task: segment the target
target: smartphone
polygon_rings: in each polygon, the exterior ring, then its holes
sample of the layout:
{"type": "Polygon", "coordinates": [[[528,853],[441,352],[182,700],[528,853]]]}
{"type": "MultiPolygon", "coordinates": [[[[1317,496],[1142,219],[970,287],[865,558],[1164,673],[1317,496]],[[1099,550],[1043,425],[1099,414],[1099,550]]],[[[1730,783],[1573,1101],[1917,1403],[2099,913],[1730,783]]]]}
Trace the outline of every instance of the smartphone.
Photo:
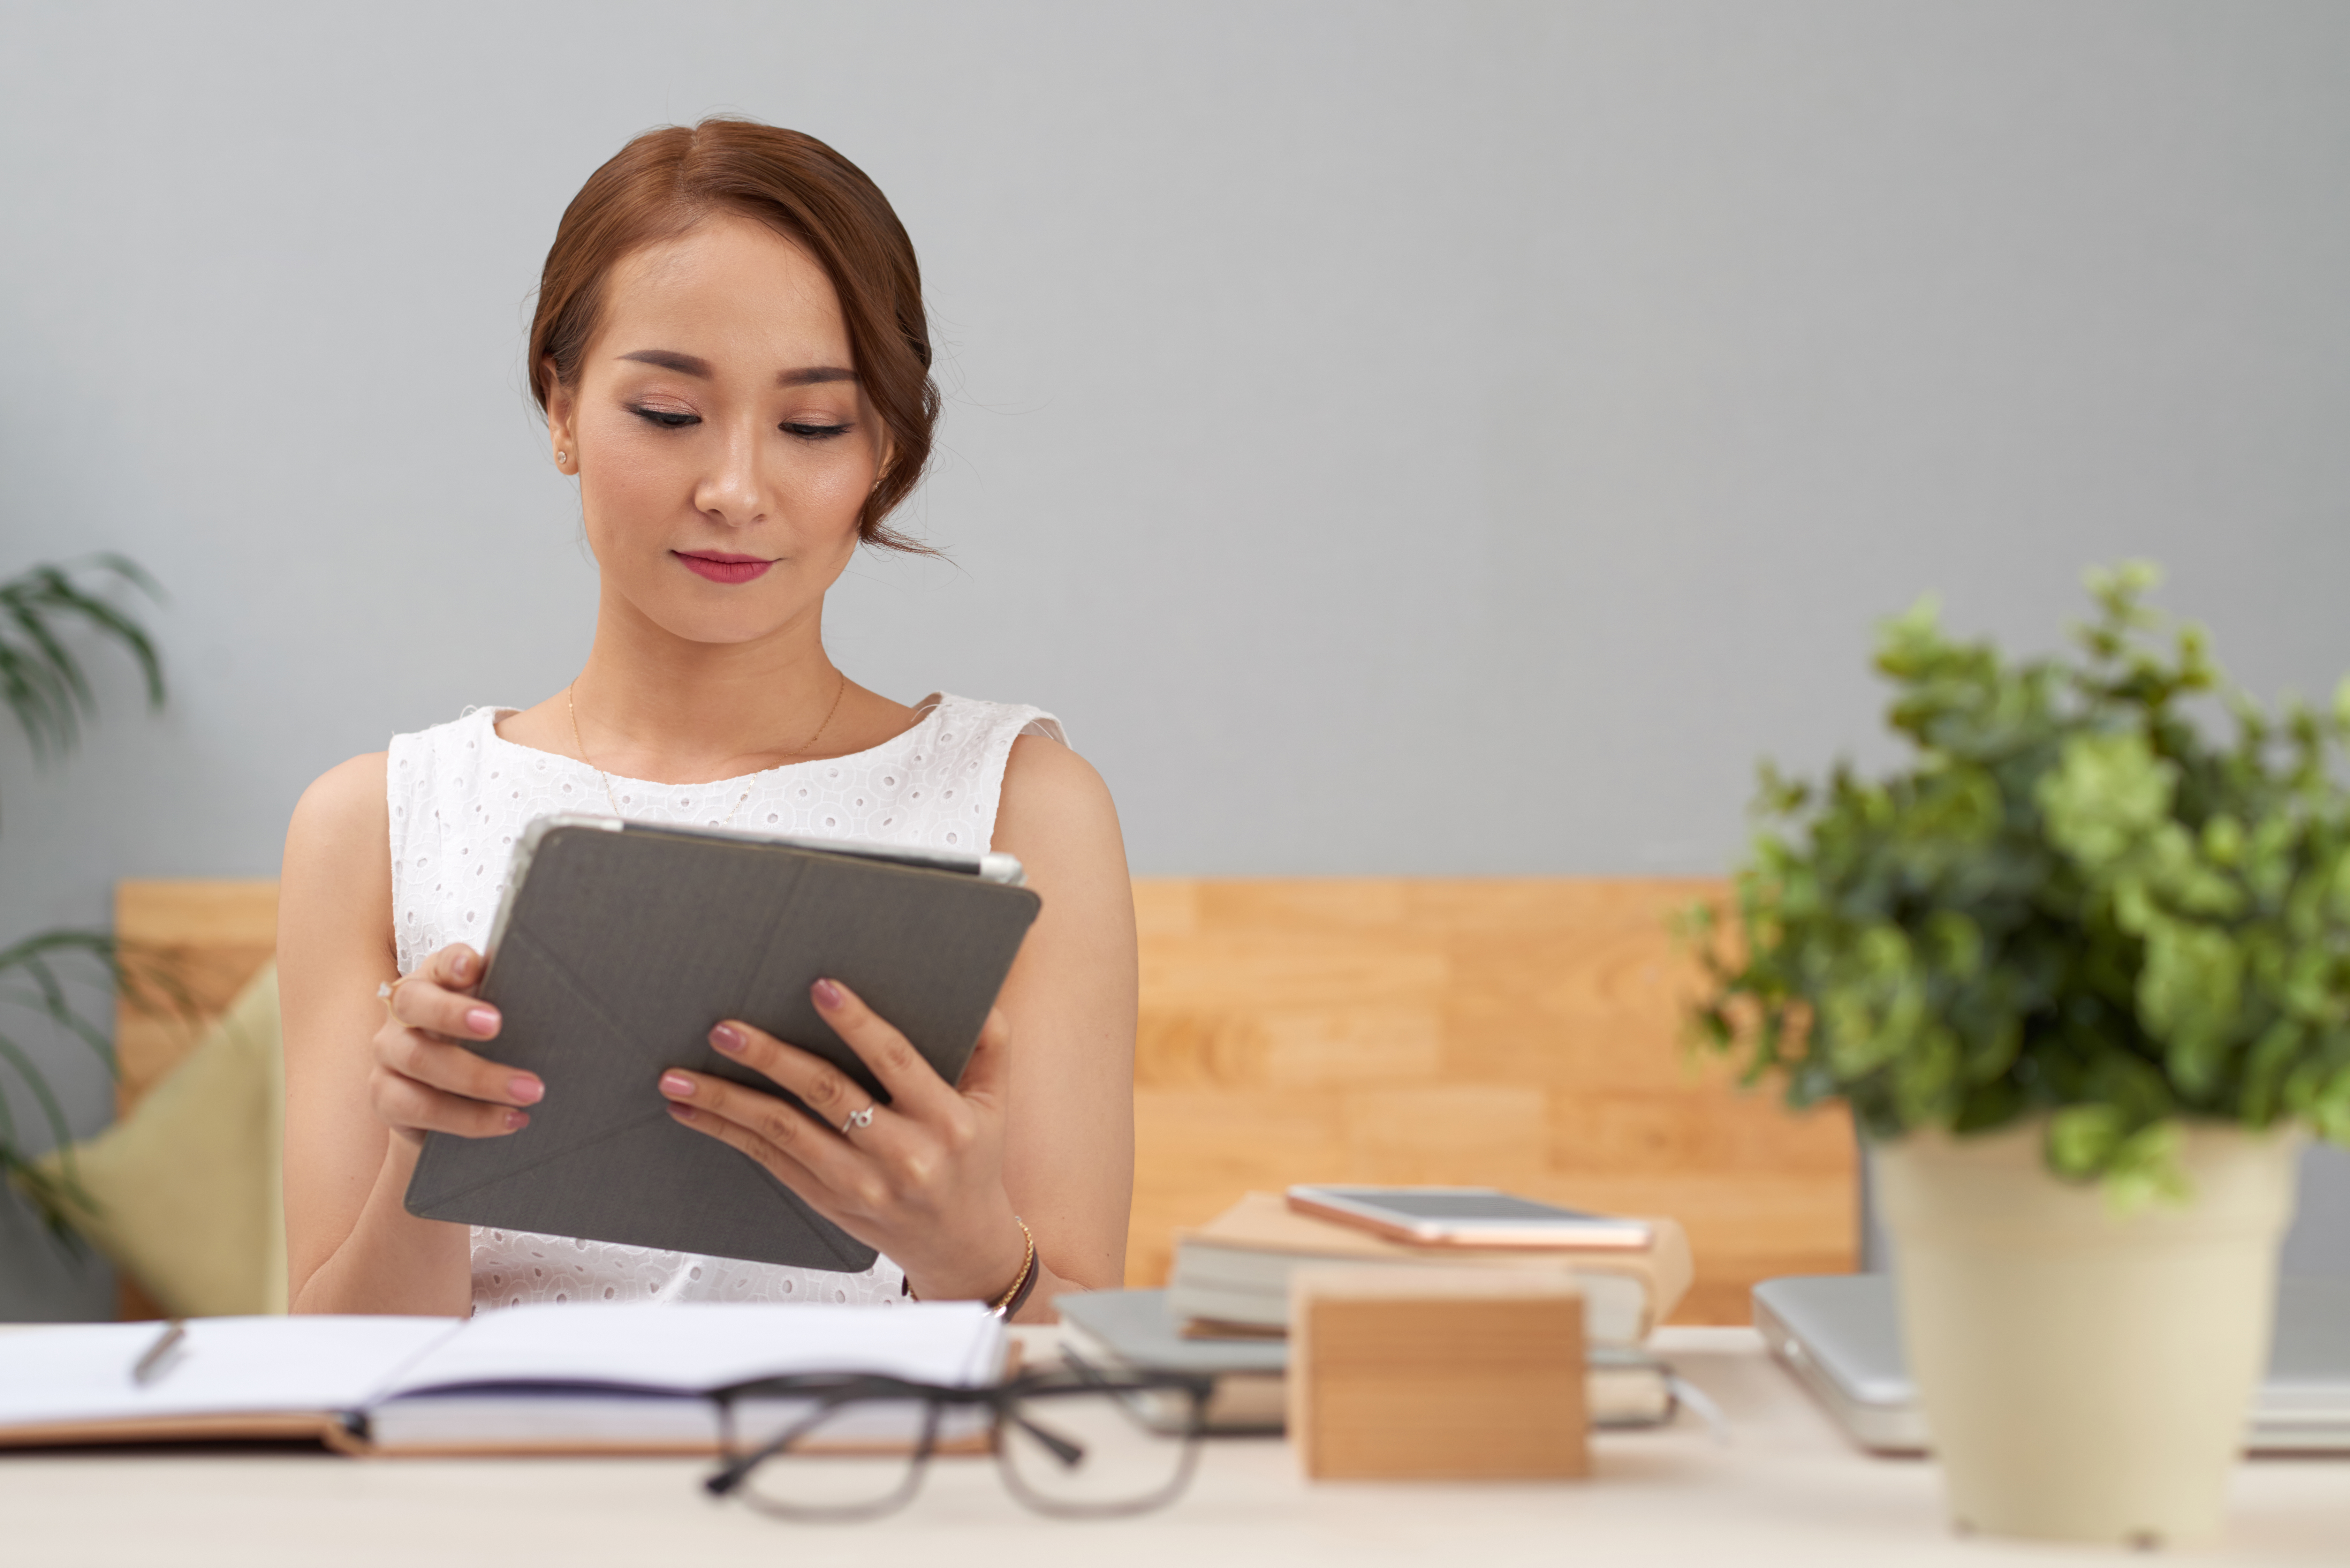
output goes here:
{"type": "Polygon", "coordinates": [[[1290,1208],[1316,1217],[1352,1225],[1395,1240],[1431,1246],[1492,1247],[1567,1250],[1642,1250],[1652,1244],[1651,1229],[1647,1222],[1562,1208],[1486,1188],[1298,1185],[1286,1189],[1290,1208]]]}

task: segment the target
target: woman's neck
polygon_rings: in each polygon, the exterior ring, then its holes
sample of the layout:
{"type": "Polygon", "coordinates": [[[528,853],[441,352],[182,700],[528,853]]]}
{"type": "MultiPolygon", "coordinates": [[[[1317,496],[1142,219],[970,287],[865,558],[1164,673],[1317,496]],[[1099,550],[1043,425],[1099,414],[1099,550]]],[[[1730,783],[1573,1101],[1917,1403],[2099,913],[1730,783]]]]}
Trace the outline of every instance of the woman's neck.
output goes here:
{"type": "Polygon", "coordinates": [[[828,659],[822,642],[820,601],[804,616],[751,642],[709,644],[679,638],[608,594],[600,607],[594,646],[574,683],[539,704],[499,721],[496,733],[515,744],[583,760],[608,775],[681,784],[714,782],[816,758],[844,755],[878,746],[918,722],[916,711],[849,682],[828,659]]]}
{"type": "Polygon", "coordinates": [[[740,775],[847,749],[836,743],[847,683],[825,653],[821,634],[821,607],[751,643],[700,643],[678,637],[609,599],[600,607],[597,634],[588,659],[561,702],[576,731],[558,750],[584,752],[584,759],[610,774],[677,783],[702,782],[740,775]]]}

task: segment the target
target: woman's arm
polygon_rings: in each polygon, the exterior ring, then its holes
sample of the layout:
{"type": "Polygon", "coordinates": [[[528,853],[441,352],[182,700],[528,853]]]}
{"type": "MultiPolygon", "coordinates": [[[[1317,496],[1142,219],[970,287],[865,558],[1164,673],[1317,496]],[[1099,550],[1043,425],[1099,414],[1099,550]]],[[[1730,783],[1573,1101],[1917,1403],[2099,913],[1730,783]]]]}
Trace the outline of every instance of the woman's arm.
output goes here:
{"type": "Polygon", "coordinates": [[[1134,1163],[1133,1069],[1138,1003],[1137,946],[1133,898],[1118,819],[1108,790],[1095,770],[1073,750],[1040,736],[1015,740],[1003,784],[993,847],[1017,856],[1044,902],[1010,975],[998,1003],[1012,1023],[1011,1077],[1003,1179],[1015,1209],[1029,1223],[1052,1272],[1039,1282],[1038,1299],[1061,1283],[1074,1289],[1116,1289],[1123,1281],[1134,1163]]]}
{"type": "Polygon", "coordinates": [[[1044,905],[958,1085],[946,1085],[896,1029],[843,987],[819,981],[811,996],[819,1012],[889,1091],[889,1106],[873,1106],[858,1085],[829,1063],[734,1019],[720,1023],[710,1041],[800,1098],[813,1117],[776,1096],[684,1069],[663,1073],[660,1086],[678,1120],[752,1157],[827,1217],[901,1263],[917,1295],[931,1299],[993,1299],[1019,1278],[1026,1249],[1015,1213],[1034,1233],[1040,1272],[1021,1317],[1048,1321],[1060,1291],[1108,1287],[1120,1280],[1132,1175],[1132,1069],[1137,985],[1132,905],[1114,808],[1093,770],[1055,742],[1017,741],[1000,804],[994,847],[1019,855],[1044,905]]]}
{"type": "Polygon", "coordinates": [[[397,1020],[376,993],[380,983],[396,979],[384,754],[356,758],[322,776],[304,795],[290,824],[280,889],[278,950],[286,1084],[284,1169],[290,1305],[296,1312],[463,1315],[472,1306],[468,1227],[411,1217],[401,1201],[427,1127],[489,1137],[517,1129],[528,1117],[513,1107],[536,1099],[536,1089],[452,1041],[494,1035],[495,1015],[466,999],[480,972],[480,958],[462,946],[442,950],[399,986],[397,1020]]]}

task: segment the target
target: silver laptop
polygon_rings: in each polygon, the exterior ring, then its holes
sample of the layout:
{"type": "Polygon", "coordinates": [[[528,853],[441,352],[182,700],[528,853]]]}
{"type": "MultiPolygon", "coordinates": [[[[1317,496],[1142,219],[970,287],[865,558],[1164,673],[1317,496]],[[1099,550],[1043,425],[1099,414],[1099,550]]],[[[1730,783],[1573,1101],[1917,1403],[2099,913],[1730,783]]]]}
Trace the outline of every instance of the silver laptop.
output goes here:
{"type": "MultiPolygon", "coordinates": [[[[1879,1453],[1919,1453],[1929,1448],[1924,1422],[1906,1366],[1889,1274],[1781,1278],[1758,1284],[1752,1292],[1754,1322],[1773,1353],[1818,1397],[1858,1445],[1879,1453]]],[[[2286,1278],[2281,1282],[2270,1372],[2256,1398],[2247,1449],[2256,1452],[2350,1451],[2350,1279],[2286,1278]]]]}

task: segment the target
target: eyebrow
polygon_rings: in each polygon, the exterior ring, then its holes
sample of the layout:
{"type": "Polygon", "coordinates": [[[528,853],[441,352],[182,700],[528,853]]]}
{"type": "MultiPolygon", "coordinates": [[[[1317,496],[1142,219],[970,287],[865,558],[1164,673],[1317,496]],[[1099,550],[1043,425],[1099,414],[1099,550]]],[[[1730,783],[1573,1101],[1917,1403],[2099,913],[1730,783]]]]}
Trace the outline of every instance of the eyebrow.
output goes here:
{"type": "MultiPolygon", "coordinates": [[[[644,363],[705,379],[712,378],[711,363],[698,357],[671,350],[650,348],[634,351],[619,356],[622,360],[644,363]]],[[[783,370],[776,378],[777,386],[794,387],[857,380],[854,371],[846,368],[819,366],[783,370]]]]}

